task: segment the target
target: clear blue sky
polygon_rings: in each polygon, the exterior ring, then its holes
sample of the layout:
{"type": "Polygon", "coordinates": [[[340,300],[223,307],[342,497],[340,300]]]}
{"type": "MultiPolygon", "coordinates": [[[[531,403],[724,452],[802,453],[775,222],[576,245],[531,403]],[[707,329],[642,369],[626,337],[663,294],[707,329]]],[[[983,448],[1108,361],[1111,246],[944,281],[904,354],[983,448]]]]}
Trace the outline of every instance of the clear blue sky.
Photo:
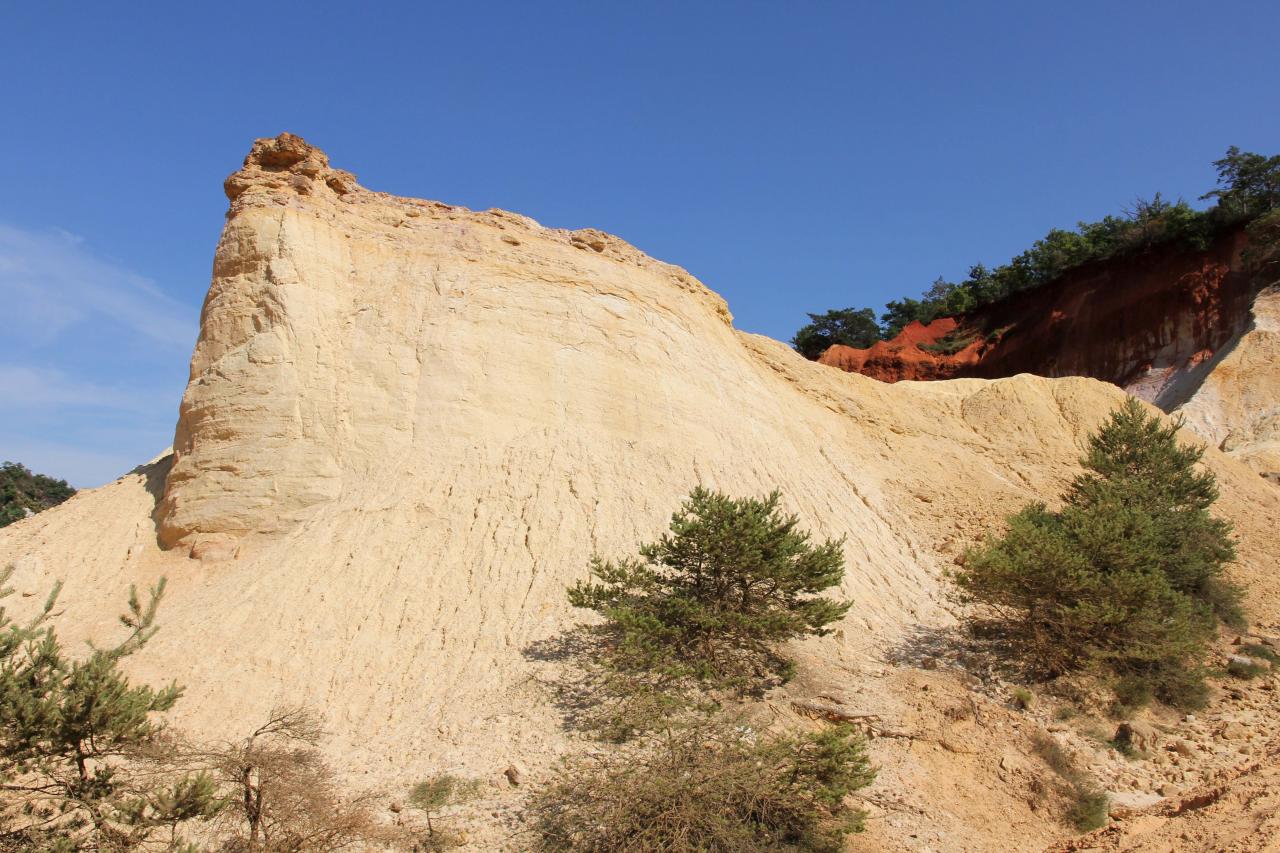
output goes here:
{"type": "Polygon", "coordinates": [[[303,135],[372,188],[466,205],[517,210],[553,227],[600,227],[691,271],[727,299],[740,327],[787,340],[811,310],[868,305],[925,289],[936,276],[961,277],[971,262],[1002,263],[1048,229],[1112,212],[1156,191],[1192,199],[1213,186],[1212,162],[1231,144],[1267,153],[1280,152],[1280,3],[1272,2],[602,3],[5,3],[0,10],[0,271],[0,454],[83,486],[106,482],[169,444],[225,205],[220,181],[238,166],[252,139],[288,130],[303,135]]]}

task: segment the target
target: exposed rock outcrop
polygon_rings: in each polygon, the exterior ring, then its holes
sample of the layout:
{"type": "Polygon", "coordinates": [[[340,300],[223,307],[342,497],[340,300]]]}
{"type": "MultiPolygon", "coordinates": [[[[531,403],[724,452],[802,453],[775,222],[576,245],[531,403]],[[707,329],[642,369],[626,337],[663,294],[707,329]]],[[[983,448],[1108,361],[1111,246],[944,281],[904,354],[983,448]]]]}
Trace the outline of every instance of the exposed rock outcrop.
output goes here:
{"type": "Polygon", "coordinates": [[[1280,288],[1273,287],[1262,292],[1253,303],[1251,325],[1236,341],[1209,364],[1210,370],[1189,400],[1177,409],[1195,431],[1223,450],[1241,460],[1275,483],[1280,485],[1280,288]]]}
{"type": "Polygon", "coordinates": [[[1086,376],[1110,382],[1168,412],[1183,407],[1200,434],[1263,471],[1280,470],[1272,446],[1280,403],[1280,361],[1274,357],[1275,295],[1257,297],[1257,279],[1245,259],[1249,241],[1244,228],[1221,237],[1205,252],[1167,248],[1081,266],[1053,284],[1007,298],[962,317],[941,317],[926,325],[913,321],[896,337],[863,350],[836,344],[823,354],[819,362],[888,382],[972,377],[995,378],[1025,373],[1051,377],[1086,376]]]}
{"type": "Polygon", "coordinates": [[[1184,400],[1205,373],[1204,364],[1238,337],[1248,325],[1250,307],[1256,290],[1252,275],[1245,268],[1246,235],[1243,229],[1223,235],[1205,252],[1176,248],[1161,248],[1081,266],[1050,285],[1018,293],[959,318],[942,317],[926,326],[914,321],[897,337],[864,350],[839,345],[829,348],[819,361],[885,381],[971,377],[993,378],[1028,373],[1044,376],[1084,376],[1111,382],[1168,411],[1184,400]]]}

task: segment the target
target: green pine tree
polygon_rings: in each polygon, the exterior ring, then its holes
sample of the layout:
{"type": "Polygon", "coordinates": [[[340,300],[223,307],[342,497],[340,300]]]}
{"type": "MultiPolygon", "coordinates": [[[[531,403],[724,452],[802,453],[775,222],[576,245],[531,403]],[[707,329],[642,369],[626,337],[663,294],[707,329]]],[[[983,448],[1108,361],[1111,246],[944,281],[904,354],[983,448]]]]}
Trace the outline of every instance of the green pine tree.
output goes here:
{"type": "Polygon", "coordinates": [[[881,330],[876,321],[874,312],[868,308],[861,309],[848,308],[837,310],[831,310],[821,315],[809,313],[810,322],[799,330],[793,337],[792,344],[796,350],[810,360],[817,360],[826,349],[835,344],[841,344],[857,348],[867,348],[881,338],[881,330]]]}
{"type": "Polygon", "coordinates": [[[843,580],[842,540],[813,545],[795,517],[782,514],[778,507],[780,496],[776,491],[761,499],[736,499],[698,487],[672,517],[669,533],[639,549],[640,559],[628,558],[615,562],[594,558],[591,568],[593,580],[577,584],[568,591],[572,605],[601,612],[615,637],[611,662],[625,670],[661,670],[677,677],[690,676],[702,682],[746,686],[765,676],[788,673],[788,663],[776,652],[779,643],[803,635],[823,635],[851,606],[818,595],[843,580]]]}
{"type": "MultiPolygon", "coordinates": [[[[141,649],[154,635],[156,610],[165,589],[162,579],[144,605],[131,588],[127,612],[120,620],[130,633],[117,646],[91,649],[86,657],[69,659],[49,621],[61,584],[55,586],[39,615],[21,624],[0,607],[0,777],[5,791],[0,803],[0,847],[65,851],[131,850],[159,844],[165,849],[180,849],[176,828],[185,821],[210,816],[219,806],[212,779],[207,774],[179,775],[147,772],[148,750],[157,746],[162,730],[152,716],[171,708],[182,692],[175,684],[161,689],[132,685],[119,668],[121,661],[141,649]]],[[[13,566],[0,571],[0,598],[9,595],[13,566]]]]}
{"type": "Polygon", "coordinates": [[[1196,704],[1204,695],[1202,662],[1219,620],[1241,625],[1240,591],[1224,577],[1224,568],[1235,556],[1228,523],[1212,516],[1209,509],[1219,494],[1211,472],[1196,470],[1204,449],[1179,445],[1176,425],[1167,425],[1130,397],[1090,439],[1082,474],[1069,486],[1061,512],[1051,512],[1042,504],[1031,504],[1010,519],[1005,534],[965,553],[962,569],[952,576],[964,601],[982,605],[974,620],[992,622],[1011,640],[1013,647],[1049,677],[1089,668],[1106,673],[1130,700],[1154,696],[1173,703],[1196,704]]]}

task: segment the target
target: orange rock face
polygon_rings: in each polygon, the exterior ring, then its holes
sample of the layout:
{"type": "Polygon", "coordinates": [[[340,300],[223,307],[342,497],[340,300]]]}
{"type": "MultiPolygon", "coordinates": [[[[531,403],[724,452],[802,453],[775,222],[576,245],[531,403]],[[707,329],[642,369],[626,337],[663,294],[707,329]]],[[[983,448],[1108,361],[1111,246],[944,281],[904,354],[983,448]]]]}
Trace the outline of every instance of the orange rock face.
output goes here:
{"type": "Polygon", "coordinates": [[[1184,401],[1210,367],[1212,358],[1248,327],[1254,288],[1240,258],[1247,241],[1242,231],[1223,235],[1206,251],[1159,249],[1079,267],[1053,285],[1021,293],[960,318],[940,318],[927,325],[911,323],[895,338],[862,350],[834,345],[818,361],[888,382],[966,377],[997,378],[1026,372],[1050,377],[1085,376],[1109,381],[1168,410],[1184,401]]]}

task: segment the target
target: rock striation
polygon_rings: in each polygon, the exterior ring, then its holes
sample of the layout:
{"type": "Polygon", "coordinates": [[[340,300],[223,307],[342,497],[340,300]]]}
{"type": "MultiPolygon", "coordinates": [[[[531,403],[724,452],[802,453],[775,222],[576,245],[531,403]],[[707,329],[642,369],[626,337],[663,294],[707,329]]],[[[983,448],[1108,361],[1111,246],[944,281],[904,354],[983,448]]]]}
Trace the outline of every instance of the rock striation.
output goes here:
{"type": "MultiPolygon", "coordinates": [[[[698,483],[743,495],[782,489],[787,505],[817,537],[843,537],[848,572],[841,592],[855,603],[836,633],[797,649],[816,670],[846,681],[913,632],[950,621],[940,576],[962,548],[1026,500],[1052,497],[1075,473],[1084,437],[1122,397],[1119,388],[1089,379],[1014,378],[891,385],[808,362],[780,343],[734,330],[726,303],[686,272],[599,231],[550,229],[514,213],[468,209],[370,191],[297,136],[259,140],[226,187],[230,203],[170,455],[0,532],[0,562],[15,562],[18,589],[37,603],[55,578],[65,579],[61,623],[68,638],[107,636],[129,585],[169,578],[160,634],[132,664],[140,676],[187,685],[177,720],[208,737],[237,737],[280,701],[324,709],[334,760],[361,783],[448,771],[495,777],[515,765],[537,779],[567,746],[559,715],[538,680],[549,663],[540,645],[574,622],[563,589],[585,575],[591,554],[626,555],[661,530],[682,496],[698,483]]],[[[1280,494],[1240,464],[1213,450],[1206,461],[1223,482],[1223,508],[1242,538],[1238,577],[1255,588],[1259,611],[1272,616],[1280,599],[1273,571],[1280,494]]]]}

